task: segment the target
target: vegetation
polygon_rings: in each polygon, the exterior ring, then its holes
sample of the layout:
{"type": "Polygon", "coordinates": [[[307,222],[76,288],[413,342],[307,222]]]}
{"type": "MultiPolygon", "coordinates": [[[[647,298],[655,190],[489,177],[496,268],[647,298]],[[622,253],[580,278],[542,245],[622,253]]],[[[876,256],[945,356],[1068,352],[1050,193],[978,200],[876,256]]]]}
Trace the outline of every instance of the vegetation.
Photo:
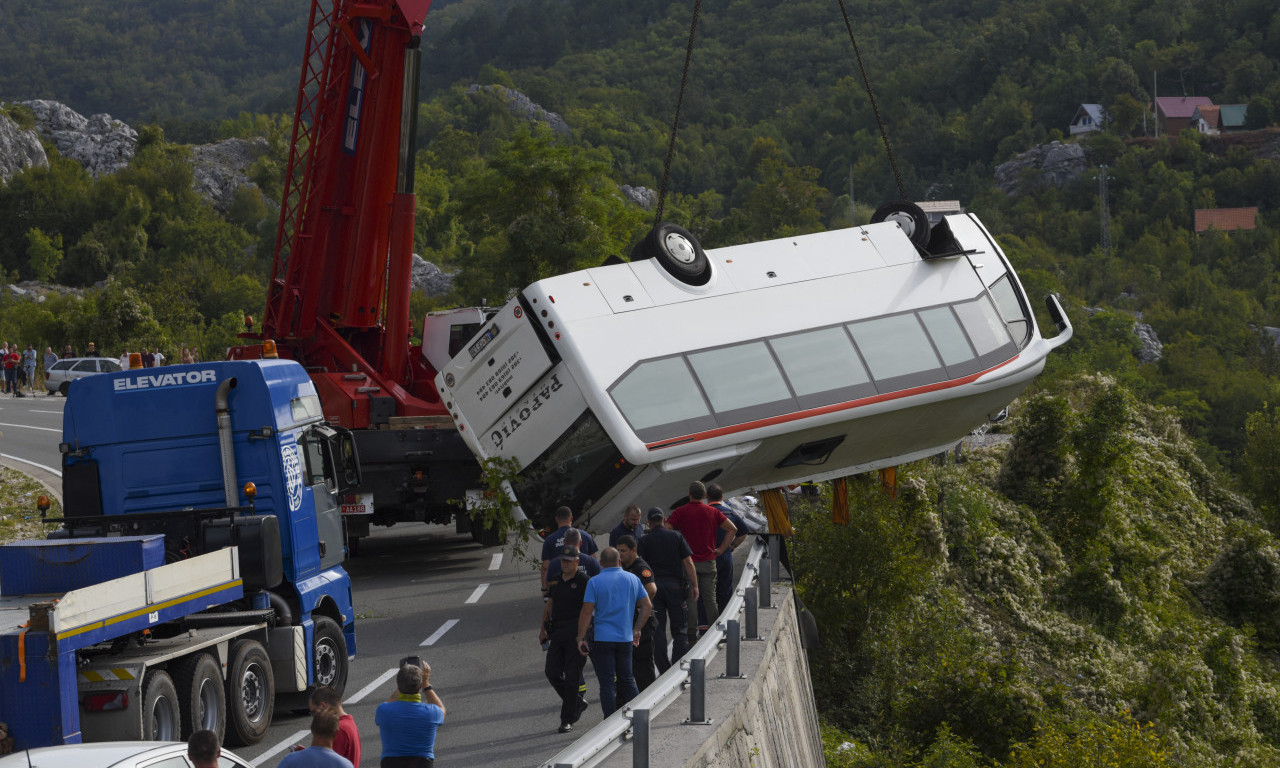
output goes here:
{"type": "MultiPolygon", "coordinates": [[[[39,522],[38,497],[47,493],[46,489],[38,482],[15,470],[0,466],[0,544],[21,539],[38,537],[43,533],[39,522]]],[[[57,502],[50,497],[52,504],[48,513],[48,517],[61,517],[61,509],[57,502]]]]}
{"type": "MultiPolygon", "coordinates": [[[[712,247],[863,223],[879,201],[958,198],[992,229],[1033,297],[1059,293],[1077,330],[1016,409],[1007,447],[973,453],[962,463],[911,466],[894,501],[870,483],[853,483],[850,526],[833,527],[819,507],[796,510],[798,582],[824,633],[813,663],[831,765],[1271,765],[1280,757],[1280,469],[1280,359],[1272,332],[1280,326],[1280,23],[1265,0],[1089,0],[1077,4],[868,0],[849,9],[899,167],[889,165],[838,8],[815,0],[739,0],[703,9],[677,143],[667,152],[692,4],[656,1],[460,0],[436,5],[429,18],[418,126],[416,252],[457,275],[453,295],[413,299],[414,328],[428,309],[502,299],[531,280],[625,254],[653,219],[619,192],[622,184],[660,189],[670,160],[665,214],[712,247]],[[1080,102],[1102,103],[1113,119],[1106,132],[1083,140],[1092,172],[1057,187],[1028,176],[1017,195],[993,187],[996,165],[1039,144],[1062,138],[1080,102]],[[1157,79],[1160,94],[1208,95],[1218,104],[1247,104],[1248,134],[1210,138],[1190,132],[1153,139],[1146,107],[1157,79]],[[1259,207],[1254,231],[1192,233],[1194,209],[1259,207]],[[501,91],[470,84],[513,87],[566,119],[567,136],[518,116],[501,91]],[[1134,323],[1148,323],[1163,344],[1158,361],[1142,362],[1134,323]],[[1110,242],[1104,242],[1098,174],[1107,175],[1110,242]]],[[[86,114],[105,110],[140,127],[140,150],[127,170],[95,180],[48,145],[50,167],[23,171],[0,186],[0,282],[46,280],[72,288],[37,302],[0,293],[0,338],[56,346],[196,348],[216,359],[265,296],[306,5],[296,0],[203,4],[82,1],[0,6],[0,98],[55,98],[86,114]],[[186,144],[231,137],[267,137],[270,149],[249,172],[255,184],[221,214],[194,194],[186,144]]],[[[0,117],[29,129],[32,112],[9,103],[0,117]]],[[[503,504],[491,497],[487,520],[501,519],[503,504]]]]}

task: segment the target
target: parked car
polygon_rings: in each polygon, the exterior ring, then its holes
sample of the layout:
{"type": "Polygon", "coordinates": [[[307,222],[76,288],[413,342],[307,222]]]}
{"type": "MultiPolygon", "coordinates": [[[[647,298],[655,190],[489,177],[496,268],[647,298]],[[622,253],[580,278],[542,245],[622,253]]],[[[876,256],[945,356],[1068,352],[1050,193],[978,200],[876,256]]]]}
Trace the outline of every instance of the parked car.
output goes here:
{"type": "MultiPolygon", "coordinates": [[[[0,768],[192,768],[187,756],[187,746],[185,742],[118,741],[51,746],[16,752],[0,758],[0,768]]],[[[250,768],[250,762],[223,748],[219,760],[219,768],[250,768]]]]}
{"type": "Polygon", "coordinates": [[[65,397],[68,393],[71,380],[100,373],[115,372],[121,370],[119,363],[115,358],[95,357],[83,357],[62,359],[57,362],[46,372],[45,387],[50,395],[57,393],[65,397]]]}

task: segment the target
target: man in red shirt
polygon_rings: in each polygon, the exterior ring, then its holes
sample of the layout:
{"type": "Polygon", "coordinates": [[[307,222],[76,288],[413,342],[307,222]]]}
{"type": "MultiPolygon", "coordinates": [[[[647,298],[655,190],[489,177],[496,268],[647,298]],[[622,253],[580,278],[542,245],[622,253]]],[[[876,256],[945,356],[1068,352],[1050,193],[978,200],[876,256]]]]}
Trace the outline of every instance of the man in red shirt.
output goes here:
{"type": "Polygon", "coordinates": [[[719,510],[705,503],[706,489],[702,482],[694,481],[689,488],[689,501],[675,510],[667,520],[667,527],[677,530],[684,536],[692,552],[692,559],[697,576],[699,596],[703,606],[708,624],[698,626],[701,634],[718,615],[716,600],[716,558],[729,547],[737,530],[733,523],[719,510]],[[720,545],[716,544],[716,529],[725,529],[726,535],[720,545]]]}
{"type": "Polygon", "coordinates": [[[359,733],[353,717],[344,711],[341,705],[341,695],[334,689],[327,686],[319,686],[310,694],[309,703],[312,714],[330,710],[339,716],[338,729],[332,747],[333,751],[351,761],[353,766],[359,766],[361,757],[361,745],[359,733]]]}
{"type": "Polygon", "coordinates": [[[20,358],[16,344],[11,348],[6,345],[0,351],[0,360],[3,364],[4,384],[4,392],[16,395],[18,394],[17,375],[20,358]]]}

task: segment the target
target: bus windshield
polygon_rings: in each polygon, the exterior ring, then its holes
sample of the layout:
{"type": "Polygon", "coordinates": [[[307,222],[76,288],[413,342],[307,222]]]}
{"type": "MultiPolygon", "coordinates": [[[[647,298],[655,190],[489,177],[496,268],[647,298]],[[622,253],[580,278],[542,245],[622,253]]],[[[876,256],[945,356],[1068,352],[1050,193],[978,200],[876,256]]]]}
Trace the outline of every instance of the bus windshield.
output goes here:
{"type": "Polygon", "coordinates": [[[591,506],[593,502],[622,480],[632,468],[624,459],[595,416],[589,411],[582,414],[546,451],[521,471],[511,487],[526,514],[534,519],[550,519],[554,509],[560,506],[569,506],[576,513],[591,506]]]}

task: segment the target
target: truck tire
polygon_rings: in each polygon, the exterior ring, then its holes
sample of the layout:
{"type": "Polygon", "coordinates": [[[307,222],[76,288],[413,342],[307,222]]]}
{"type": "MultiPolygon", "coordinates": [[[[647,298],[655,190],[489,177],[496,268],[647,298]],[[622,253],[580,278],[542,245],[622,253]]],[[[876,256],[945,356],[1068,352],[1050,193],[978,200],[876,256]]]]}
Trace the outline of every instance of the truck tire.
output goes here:
{"type": "Polygon", "coordinates": [[[227,703],[226,730],[227,740],[237,746],[248,746],[260,742],[265,736],[271,723],[274,711],[275,695],[274,681],[270,659],[262,643],[251,639],[243,639],[233,643],[230,649],[225,699],[227,703]]]}
{"type": "Polygon", "coordinates": [[[175,741],[180,739],[180,714],[179,697],[172,679],[166,671],[156,669],[148,672],[144,679],[143,692],[142,725],[142,739],[148,741],[175,741]]]}
{"type": "Polygon", "coordinates": [[[348,663],[346,642],[340,626],[333,620],[324,616],[315,616],[313,635],[313,687],[329,686],[340,694],[344,691],[348,675],[348,663]]]}
{"type": "Polygon", "coordinates": [[[181,738],[186,741],[195,730],[212,730],[217,734],[219,743],[223,741],[227,717],[227,697],[219,665],[209,653],[198,653],[178,660],[171,668],[173,679],[180,696],[181,738]]]}

